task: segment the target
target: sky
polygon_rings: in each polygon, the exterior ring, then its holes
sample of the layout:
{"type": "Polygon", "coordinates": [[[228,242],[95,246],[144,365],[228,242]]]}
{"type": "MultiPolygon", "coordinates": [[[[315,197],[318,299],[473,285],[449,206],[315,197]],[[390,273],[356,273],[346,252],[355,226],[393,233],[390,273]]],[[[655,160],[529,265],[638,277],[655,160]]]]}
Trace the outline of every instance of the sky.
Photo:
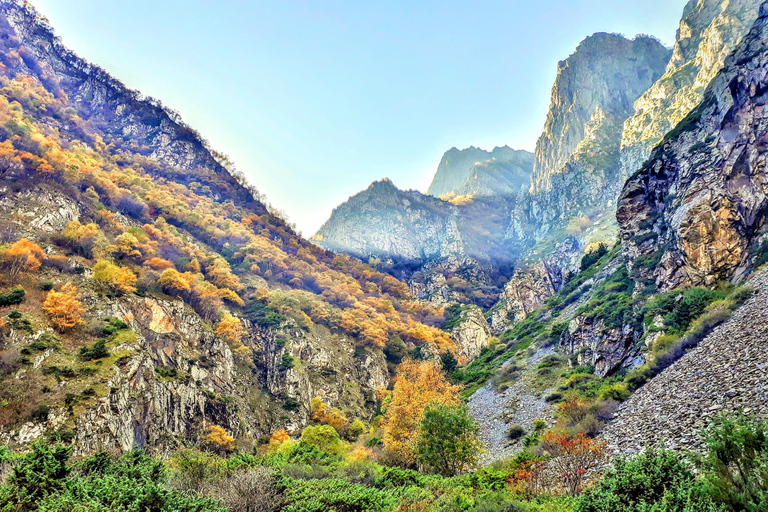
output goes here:
{"type": "Polygon", "coordinates": [[[452,147],[465,148],[472,145],[486,149],[504,145],[532,151],[543,126],[558,61],[566,58],[586,36],[598,31],[654,35],[670,47],[686,0],[441,0],[275,0],[271,1],[201,0],[31,0],[49,20],[64,43],[82,57],[101,66],[129,86],[174,108],[218,150],[229,155],[249,180],[309,238],[329,216],[333,208],[378,179],[389,177],[400,188],[426,191],[443,153],[452,147]]]}

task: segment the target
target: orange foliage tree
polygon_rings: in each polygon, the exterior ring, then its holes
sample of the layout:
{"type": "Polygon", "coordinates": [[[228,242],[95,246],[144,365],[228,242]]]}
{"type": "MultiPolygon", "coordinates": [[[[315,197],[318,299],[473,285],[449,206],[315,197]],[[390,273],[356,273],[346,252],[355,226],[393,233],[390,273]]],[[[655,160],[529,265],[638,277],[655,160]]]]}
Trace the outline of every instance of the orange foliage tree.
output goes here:
{"type": "Polygon", "coordinates": [[[405,464],[413,465],[415,461],[415,445],[417,441],[419,424],[427,407],[433,403],[446,404],[456,404],[460,401],[459,396],[460,386],[450,384],[443,373],[434,363],[406,360],[398,366],[394,387],[386,407],[383,425],[383,441],[386,449],[405,464]]]}
{"type": "Polygon", "coordinates": [[[286,441],[290,439],[290,435],[283,429],[279,429],[272,434],[270,438],[269,444],[273,446],[281,444],[286,441]]]}
{"type": "Polygon", "coordinates": [[[230,343],[236,343],[241,341],[245,333],[240,319],[228,313],[226,313],[218,324],[215,333],[230,343]]]}
{"type": "Polygon", "coordinates": [[[73,328],[83,323],[82,315],[86,312],[79,300],[79,294],[75,286],[71,283],[67,283],[62,287],[60,291],[52,290],[48,293],[42,307],[43,310],[57,329],[62,332],[73,328]]]}
{"type": "Polygon", "coordinates": [[[15,279],[21,271],[33,271],[40,267],[41,260],[45,258],[45,253],[37,244],[27,239],[21,239],[2,251],[3,266],[7,269],[7,273],[11,280],[15,279]]]}
{"type": "Polygon", "coordinates": [[[208,448],[218,453],[224,453],[232,451],[234,448],[235,439],[222,427],[211,423],[206,429],[206,433],[202,437],[203,444],[208,448]]]}
{"type": "Polygon", "coordinates": [[[605,450],[606,441],[590,438],[583,433],[572,435],[564,433],[548,432],[543,437],[541,443],[544,450],[552,457],[548,464],[559,477],[564,491],[571,496],[576,496],[582,490],[586,474],[591,470],[597,468],[605,457],[605,450]]]}

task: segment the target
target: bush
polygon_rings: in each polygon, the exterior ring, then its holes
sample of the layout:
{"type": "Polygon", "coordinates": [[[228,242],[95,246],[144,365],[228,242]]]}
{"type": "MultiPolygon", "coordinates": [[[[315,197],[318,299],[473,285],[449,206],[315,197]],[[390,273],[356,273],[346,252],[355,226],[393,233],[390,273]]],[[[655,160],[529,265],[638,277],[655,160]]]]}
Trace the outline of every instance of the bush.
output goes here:
{"type": "Polygon", "coordinates": [[[109,357],[110,353],[106,346],[106,340],[99,340],[91,347],[81,347],[80,352],[80,358],[85,361],[102,359],[103,358],[109,357]]]}
{"type": "Polygon", "coordinates": [[[283,495],[277,485],[268,468],[254,468],[236,472],[217,482],[214,493],[222,502],[230,512],[276,512],[281,510],[284,503],[283,495]]]}
{"type": "Polygon", "coordinates": [[[397,496],[388,491],[352,484],[342,479],[336,478],[304,481],[288,479],[284,480],[282,484],[288,503],[282,510],[286,512],[322,512],[334,510],[340,512],[376,512],[394,509],[399,500],[397,496]]]}
{"type": "Polygon", "coordinates": [[[746,417],[739,417],[734,419],[718,418],[707,430],[705,434],[707,453],[701,465],[707,487],[716,502],[723,504],[729,510],[755,512],[763,510],[768,501],[768,425],[746,417]]]}
{"type": "Polygon", "coordinates": [[[302,445],[314,447],[321,451],[333,454],[338,454],[343,450],[344,446],[337,431],[331,425],[321,425],[313,426],[309,425],[303,430],[300,441],[302,445]]]}
{"type": "Polygon", "coordinates": [[[652,511],[667,512],[701,512],[717,510],[701,484],[697,482],[691,466],[674,451],[650,448],[641,454],[631,458],[620,457],[615,460],[613,469],[606,474],[597,486],[585,491],[576,502],[575,512],[648,512],[652,511]]]}
{"type": "Polygon", "coordinates": [[[25,290],[22,288],[18,288],[6,293],[0,294],[0,307],[4,307],[12,305],[16,305],[20,304],[24,301],[25,297],[25,290]]]}
{"type": "Polygon", "coordinates": [[[517,424],[509,427],[507,432],[507,436],[511,441],[516,441],[525,435],[526,433],[525,429],[521,425],[517,424]]]}

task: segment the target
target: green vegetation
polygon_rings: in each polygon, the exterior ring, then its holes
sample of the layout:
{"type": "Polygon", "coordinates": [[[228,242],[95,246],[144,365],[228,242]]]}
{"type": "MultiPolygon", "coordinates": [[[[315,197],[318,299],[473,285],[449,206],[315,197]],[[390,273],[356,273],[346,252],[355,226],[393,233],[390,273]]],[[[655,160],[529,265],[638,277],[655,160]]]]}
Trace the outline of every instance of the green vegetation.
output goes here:
{"type": "Polygon", "coordinates": [[[438,404],[429,407],[425,410],[420,424],[418,441],[416,447],[416,458],[422,466],[431,471],[446,476],[454,476],[476,465],[480,449],[480,443],[477,437],[478,425],[470,415],[465,405],[454,405],[438,404]]]}
{"type": "Polygon", "coordinates": [[[9,292],[0,294],[0,307],[4,307],[12,305],[16,305],[20,304],[24,301],[26,294],[24,288],[16,288],[9,292]]]}
{"type": "Polygon", "coordinates": [[[586,491],[579,499],[574,512],[611,512],[619,510],[630,512],[660,511],[671,512],[734,512],[738,511],[757,512],[764,510],[768,499],[768,425],[746,417],[733,418],[718,418],[708,427],[705,436],[707,450],[704,456],[682,454],[662,449],[651,448],[641,454],[629,459],[620,457],[615,461],[614,466],[595,487],[586,491]]]}

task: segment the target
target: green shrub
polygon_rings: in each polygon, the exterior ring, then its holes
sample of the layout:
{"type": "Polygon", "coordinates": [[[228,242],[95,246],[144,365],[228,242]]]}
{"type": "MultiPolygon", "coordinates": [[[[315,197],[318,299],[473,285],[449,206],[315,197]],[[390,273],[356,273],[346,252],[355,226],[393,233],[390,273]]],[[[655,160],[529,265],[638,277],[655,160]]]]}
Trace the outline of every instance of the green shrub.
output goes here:
{"type": "Polygon", "coordinates": [[[517,424],[509,427],[507,431],[507,437],[511,440],[516,441],[525,435],[526,431],[521,425],[517,424]]]}
{"type": "Polygon", "coordinates": [[[596,263],[605,255],[608,253],[608,249],[605,243],[600,243],[595,250],[589,252],[585,254],[582,258],[580,265],[580,270],[583,271],[589,268],[596,263]]]}
{"type": "Polygon", "coordinates": [[[600,393],[599,397],[603,400],[613,400],[619,402],[626,400],[630,396],[631,392],[628,390],[626,385],[620,384],[615,384],[604,388],[600,393]]]}
{"type": "Polygon", "coordinates": [[[0,294],[0,307],[4,307],[12,305],[16,305],[20,304],[24,301],[25,297],[25,290],[22,288],[18,288],[6,293],[0,294]]]}
{"type": "Polygon", "coordinates": [[[300,441],[300,445],[311,446],[328,453],[336,454],[340,453],[344,446],[337,431],[331,425],[319,425],[313,426],[311,425],[304,428],[301,435],[300,441]]]}
{"type": "Polygon", "coordinates": [[[585,491],[577,501],[574,512],[708,512],[714,512],[718,509],[707,494],[702,484],[696,480],[695,475],[690,465],[676,453],[668,450],[650,448],[641,454],[631,458],[618,457],[614,462],[614,468],[605,475],[598,485],[585,491]]]}
{"type": "Polygon", "coordinates": [[[284,512],[325,512],[329,511],[346,512],[376,512],[395,509],[400,497],[388,490],[382,490],[350,483],[340,478],[323,479],[304,480],[284,479],[282,484],[288,503],[283,509],[284,512]]]}
{"type": "Polygon", "coordinates": [[[102,359],[103,358],[109,357],[110,353],[106,346],[106,340],[101,339],[95,342],[92,347],[81,347],[80,352],[80,358],[85,361],[102,359]]]}
{"type": "Polygon", "coordinates": [[[768,424],[760,423],[744,416],[733,419],[727,418],[718,418],[710,425],[705,433],[707,452],[701,464],[701,468],[707,488],[715,501],[722,504],[729,510],[753,512],[762,511],[768,502],[768,424]]]}
{"type": "Polygon", "coordinates": [[[281,362],[278,366],[278,371],[286,371],[294,367],[294,358],[287,353],[283,353],[282,357],[281,362]]]}

